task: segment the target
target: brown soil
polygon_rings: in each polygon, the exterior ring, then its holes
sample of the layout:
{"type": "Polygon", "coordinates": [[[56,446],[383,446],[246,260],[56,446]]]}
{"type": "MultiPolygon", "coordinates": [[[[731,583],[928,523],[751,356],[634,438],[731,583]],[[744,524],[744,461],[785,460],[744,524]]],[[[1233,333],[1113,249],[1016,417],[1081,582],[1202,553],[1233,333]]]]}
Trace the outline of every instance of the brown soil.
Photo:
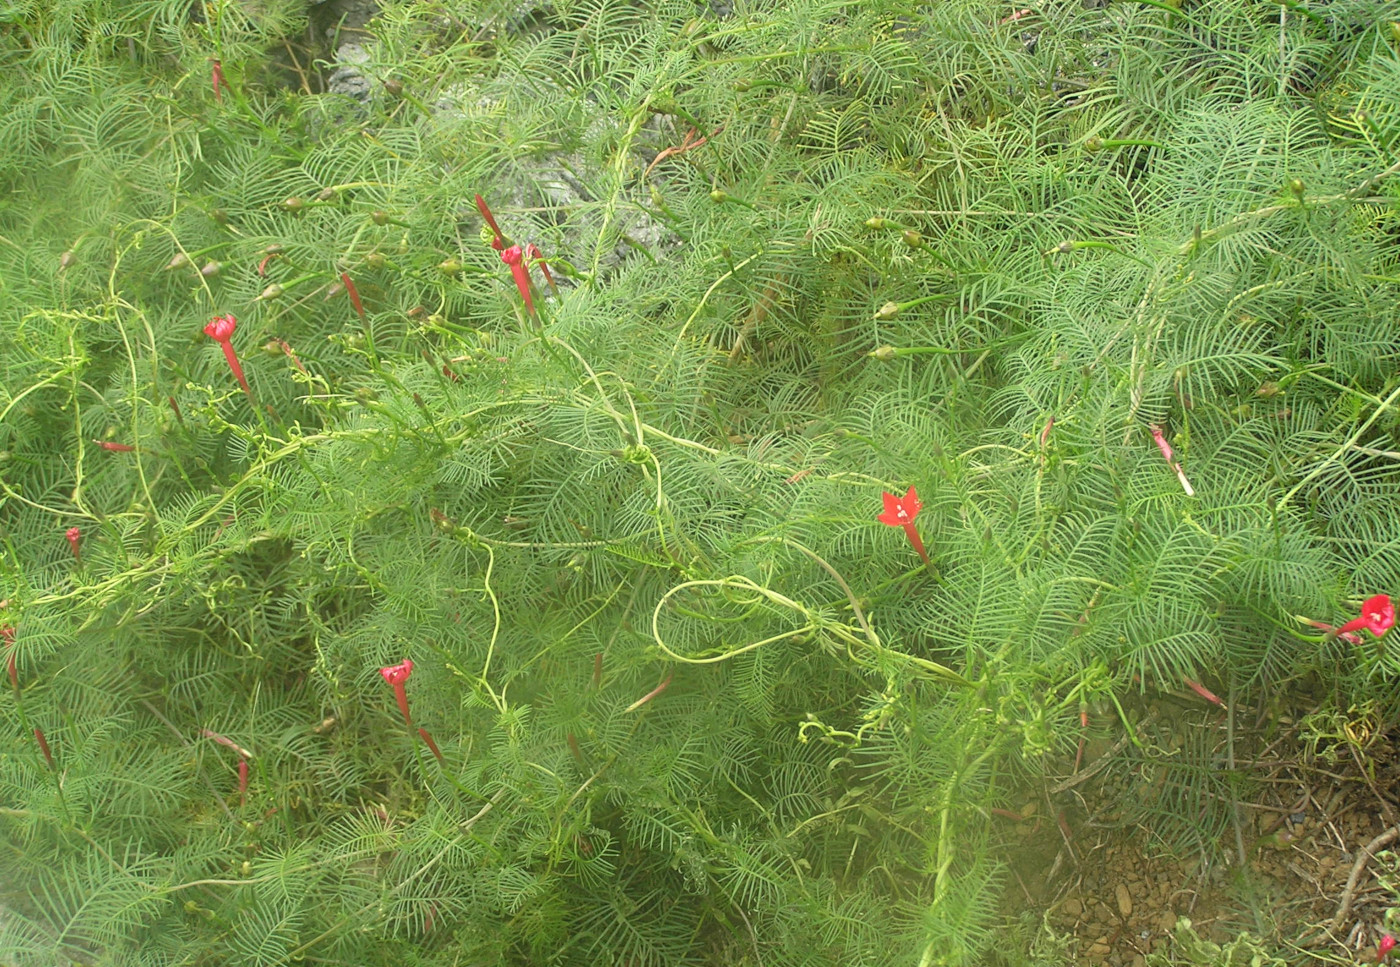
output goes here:
{"type": "Polygon", "coordinates": [[[1003,811],[1013,878],[1011,901],[1045,911],[1050,929],[1069,938],[1069,950],[1083,964],[1125,967],[1190,959],[1176,928],[1180,917],[1190,918],[1196,938],[1223,944],[1247,931],[1261,941],[1268,958],[1374,963],[1374,950],[1388,909],[1396,903],[1400,866],[1382,850],[1399,848],[1400,728],[1365,708],[1343,714],[1282,713],[1236,707],[1233,716],[1196,696],[1159,696],[1128,712],[1137,723],[1135,744],[1118,721],[1091,724],[1078,770],[1065,761],[1062,773],[1003,811]]]}

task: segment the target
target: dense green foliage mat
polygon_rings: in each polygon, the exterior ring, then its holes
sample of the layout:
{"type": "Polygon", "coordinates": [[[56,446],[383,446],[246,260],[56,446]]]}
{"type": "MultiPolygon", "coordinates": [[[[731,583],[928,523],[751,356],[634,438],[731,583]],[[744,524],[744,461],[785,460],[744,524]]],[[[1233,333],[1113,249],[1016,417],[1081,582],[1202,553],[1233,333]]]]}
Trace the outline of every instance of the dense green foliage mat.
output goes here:
{"type": "MultiPolygon", "coordinates": [[[[1134,715],[1133,695],[1194,683],[1240,700],[1307,681],[1340,704],[1369,699],[1392,715],[1398,663],[1369,632],[1328,637],[1371,596],[1400,589],[1400,162],[1400,10],[1375,0],[1051,3],[1024,11],[978,0],[741,2],[730,11],[681,2],[391,3],[361,31],[366,100],[316,92],[342,25],[298,4],[11,0],[0,11],[0,579],[11,695],[0,704],[0,963],[23,965],[829,965],[1023,963],[1035,923],[1008,930],[997,909],[1005,867],[990,816],[1017,783],[1072,766],[1084,711],[1103,729],[1134,715]],[[491,205],[506,241],[484,224],[473,195],[491,205]]],[[[1160,819],[1162,848],[1193,841],[1181,814],[1160,819]]]]}

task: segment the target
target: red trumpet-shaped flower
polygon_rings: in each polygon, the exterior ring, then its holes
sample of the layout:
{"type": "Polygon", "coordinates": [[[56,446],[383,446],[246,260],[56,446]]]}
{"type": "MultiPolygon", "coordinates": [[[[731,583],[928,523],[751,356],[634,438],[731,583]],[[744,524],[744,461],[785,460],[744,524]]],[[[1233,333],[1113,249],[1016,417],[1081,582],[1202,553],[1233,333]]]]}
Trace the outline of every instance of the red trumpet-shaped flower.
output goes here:
{"type": "MultiPolygon", "coordinates": [[[[380,675],[393,687],[397,703],[407,725],[410,729],[414,728],[407,698],[405,685],[413,670],[412,660],[406,659],[397,665],[380,668],[380,675]]],[[[425,729],[419,728],[418,733],[440,764],[444,758],[432,737],[425,729]]]]}
{"type": "Polygon", "coordinates": [[[412,720],[407,698],[405,685],[412,672],[414,666],[411,660],[405,659],[400,664],[381,668],[380,673],[387,683],[393,687],[398,705],[407,725],[412,728],[412,720]]]}
{"type": "Polygon", "coordinates": [[[521,246],[515,245],[504,249],[501,253],[501,260],[509,265],[517,288],[522,296],[528,312],[532,317],[535,313],[531,292],[531,285],[528,267],[525,263],[523,252],[521,246]]]}
{"type": "Polygon", "coordinates": [[[884,512],[877,517],[880,522],[890,526],[903,528],[911,544],[926,564],[931,566],[931,562],[915,524],[915,519],[922,506],[915,489],[912,485],[902,499],[888,492],[882,493],[884,512]]]}
{"type": "Polygon", "coordinates": [[[1336,634],[1341,635],[1364,628],[1368,630],[1377,638],[1381,637],[1395,624],[1396,612],[1389,596],[1385,594],[1378,594],[1369,598],[1363,603],[1360,616],[1346,623],[1336,630],[1336,634]]]}
{"type": "Polygon", "coordinates": [[[1164,434],[1163,428],[1156,424],[1152,424],[1149,428],[1155,442],[1168,465],[1175,473],[1185,492],[1189,496],[1194,496],[1195,492],[1179,462],[1175,459],[1173,451],[1164,434]]]}
{"type": "Polygon", "coordinates": [[[1384,934],[1380,940],[1377,947],[1376,962],[1379,963],[1383,962],[1395,948],[1397,942],[1395,937],[1389,934],[1384,934]]]}
{"type": "Polygon", "coordinates": [[[231,344],[231,339],[236,329],[237,319],[231,314],[226,316],[217,316],[204,326],[204,333],[220,344],[231,370],[245,392],[251,400],[252,394],[235,351],[231,344]]]}
{"type": "Polygon", "coordinates": [[[82,562],[80,549],[81,535],[80,527],[74,526],[66,530],[65,535],[77,563],[80,567],[82,562]]]}

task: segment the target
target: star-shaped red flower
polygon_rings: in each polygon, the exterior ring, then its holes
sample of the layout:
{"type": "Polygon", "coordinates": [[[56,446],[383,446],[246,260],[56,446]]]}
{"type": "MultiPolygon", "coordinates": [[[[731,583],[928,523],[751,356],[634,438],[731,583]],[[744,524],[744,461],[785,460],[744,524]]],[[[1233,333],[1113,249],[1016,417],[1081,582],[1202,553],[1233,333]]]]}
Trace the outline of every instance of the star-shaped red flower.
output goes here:
{"type": "Polygon", "coordinates": [[[1385,594],[1379,594],[1366,599],[1361,608],[1361,615],[1337,629],[1338,635],[1365,628],[1378,638],[1384,635],[1395,623],[1395,608],[1389,596],[1385,594]]]}
{"type": "Polygon", "coordinates": [[[926,564],[931,566],[931,562],[914,522],[922,506],[915,489],[912,485],[902,498],[888,492],[882,492],[884,511],[877,517],[878,521],[889,526],[903,528],[911,544],[926,564]]]}

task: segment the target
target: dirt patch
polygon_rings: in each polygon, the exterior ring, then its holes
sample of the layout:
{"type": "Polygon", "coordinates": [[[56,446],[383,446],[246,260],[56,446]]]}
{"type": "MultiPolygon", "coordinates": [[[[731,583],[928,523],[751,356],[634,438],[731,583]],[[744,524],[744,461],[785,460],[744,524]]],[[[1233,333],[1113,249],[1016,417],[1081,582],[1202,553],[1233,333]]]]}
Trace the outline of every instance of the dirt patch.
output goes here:
{"type": "Polygon", "coordinates": [[[1046,911],[1051,930],[1069,937],[1071,951],[1083,964],[1137,967],[1185,954],[1182,938],[1224,944],[1248,931],[1275,957],[1372,960],[1395,895],[1397,861],[1385,849],[1400,848],[1397,751],[1400,729],[1368,708],[1329,713],[1226,709],[1193,698],[1166,696],[1129,710],[1134,737],[1117,721],[1096,735],[1087,733],[1081,760],[1004,812],[1013,877],[1012,898],[1046,911]],[[1182,917],[1192,921],[1191,931],[1177,928],[1182,917]]]}

